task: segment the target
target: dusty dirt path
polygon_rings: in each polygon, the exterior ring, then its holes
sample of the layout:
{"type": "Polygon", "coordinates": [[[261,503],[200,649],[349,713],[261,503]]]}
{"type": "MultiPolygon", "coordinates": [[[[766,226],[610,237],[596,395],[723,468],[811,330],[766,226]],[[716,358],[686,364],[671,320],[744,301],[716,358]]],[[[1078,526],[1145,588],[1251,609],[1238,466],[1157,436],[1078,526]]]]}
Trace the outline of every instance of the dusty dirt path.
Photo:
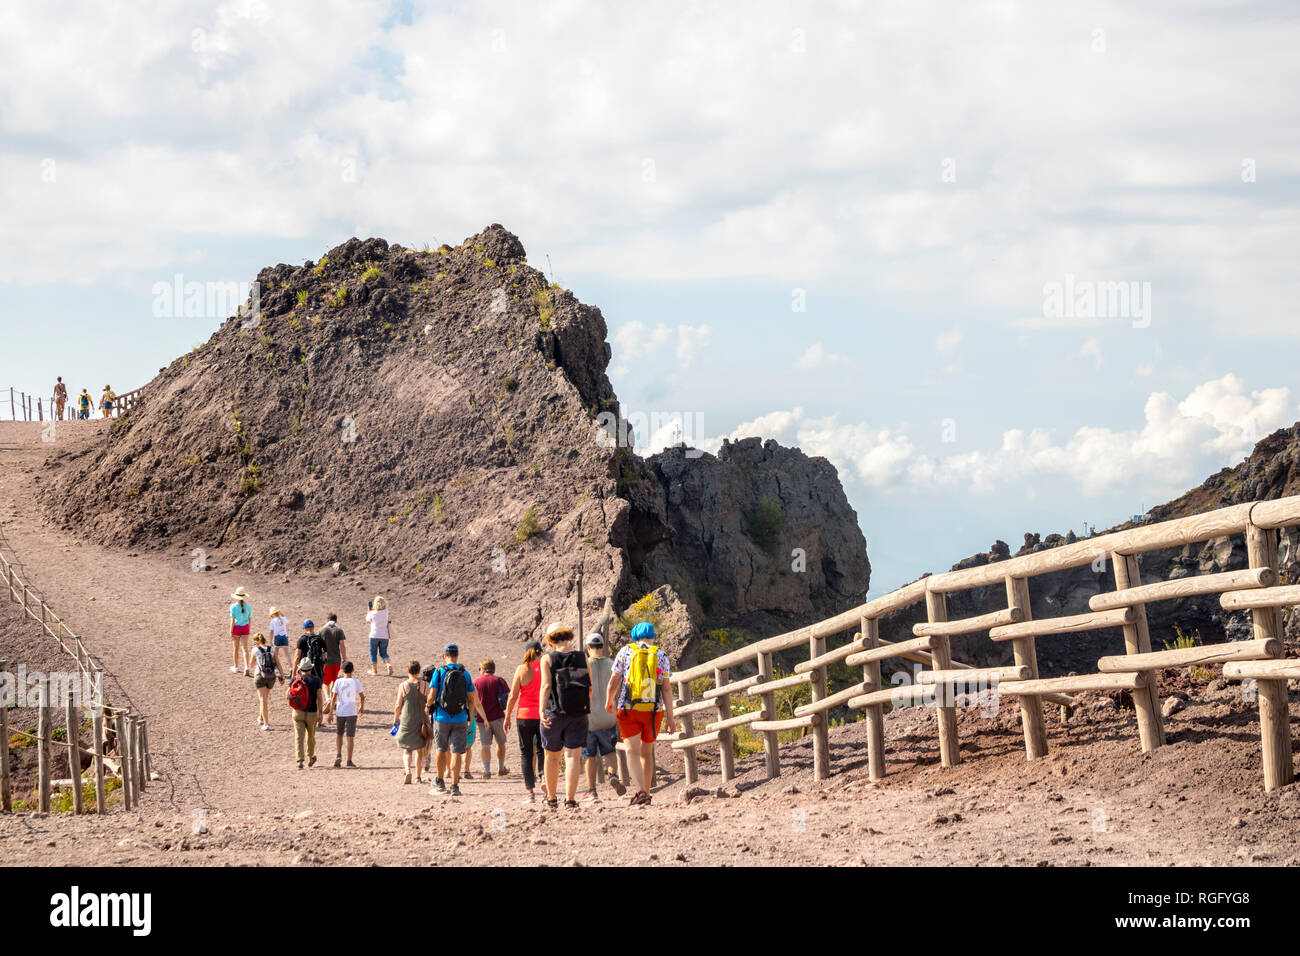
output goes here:
{"type": "MultiPolygon", "coordinates": [[[[446,641],[456,640],[471,663],[486,655],[513,663],[521,649],[377,574],[255,574],[227,568],[240,555],[206,547],[213,572],[194,572],[191,551],[206,544],[179,540],[166,554],[138,554],[89,545],[43,520],[33,498],[50,456],[98,439],[104,425],[73,423],[60,428],[54,446],[41,442],[39,425],[0,423],[0,525],[33,582],[100,657],[112,676],[108,693],[150,715],[151,747],[162,779],[149,787],[139,813],[86,817],[16,815],[0,819],[0,846],[7,864],[168,864],[403,863],[466,860],[465,847],[488,845],[489,859],[504,864],[607,864],[818,865],[986,863],[1031,865],[1300,863],[1300,787],[1263,795],[1254,712],[1223,685],[1171,720],[1171,746],[1147,757],[1138,753],[1132,715],[1100,701],[1066,725],[1050,721],[1052,755],[1027,766],[1012,706],[991,721],[962,713],[963,765],[940,771],[931,714],[915,710],[889,715],[890,777],[881,785],[866,782],[866,751],[860,723],[833,732],[833,778],[812,782],[810,741],[782,748],[783,778],[764,782],[761,756],[738,762],[739,777],[724,789],[706,754],[704,790],[686,798],[680,760],[661,747],[661,785],[651,811],[631,812],[608,792],[600,805],[558,814],[520,805],[519,755],[509,747],[510,778],[467,782],[462,799],[432,798],[425,788],[401,785],[400,756],[387,732],[398,678],[363,678],[369,703],[356,743],[357,770],[332,770],[333,736],[320,737],[321,764],[310,770],[295,770],[287,707],[276,693],[276,730],[259,732],[252,680],[230,674],[225,615],[235,585],[249,588],[258,622],[271,602],[296,619],[338,610],[354,657],[363,657],[365,600],[376,592],[389,595],[399,636],[392,649],[395,661],[432,660],[446,641]],[[191,833],[192,814],[206,809],[209,833],[191,833]]],[[[0,655],[19,661],[33,629],[0,622],[0,655]]]]}

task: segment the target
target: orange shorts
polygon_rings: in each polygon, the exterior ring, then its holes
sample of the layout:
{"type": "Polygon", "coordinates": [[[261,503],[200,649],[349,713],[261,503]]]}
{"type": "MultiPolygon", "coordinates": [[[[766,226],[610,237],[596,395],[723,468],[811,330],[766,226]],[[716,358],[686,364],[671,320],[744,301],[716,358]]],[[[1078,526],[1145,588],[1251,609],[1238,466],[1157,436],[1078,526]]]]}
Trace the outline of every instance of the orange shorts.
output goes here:
{"type": "Polygon", "coordinates": [[[662,710],[654,712],[619,709],[616,714],[621,739],[625,740],[638,736],[646,743],[653,743],[657,737],[664,719],[664,714],[662,710]]]}

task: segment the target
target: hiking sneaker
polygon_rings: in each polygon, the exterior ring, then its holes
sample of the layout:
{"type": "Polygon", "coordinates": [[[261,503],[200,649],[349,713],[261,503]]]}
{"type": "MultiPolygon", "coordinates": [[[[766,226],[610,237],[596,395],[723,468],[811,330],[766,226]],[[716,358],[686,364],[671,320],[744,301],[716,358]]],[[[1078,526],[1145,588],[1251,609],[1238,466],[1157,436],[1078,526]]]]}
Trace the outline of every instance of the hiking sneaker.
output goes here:
{"type": "Polygon", "coordinates": [[[304,765],[300,760],[297,764],[297,769],[301,771],[304,767],[304,765]]]}
{"type": "Polygon", "coordinates": [[[587,790],[582,799],[582,803],[590,805],[595,803],[599,800],[595,790],[587,790]]]}
{"type": "Polygon", "coordinates": [[[346,767],[349,768],[356,769],[357,765],[353,762],[349,760],[346,764],[346,767]]]}
{"type": "Polygon", "coordinates": [[[452,784],[448,791],[448,795],[452,797],[459,797],[462,795],[459,786],[456,784],[452,784]]]}
{"type": "Polygon", "coordinates": [[[308,767],[313,767],[317,761],[317,757],[313,755],[309,758],[308,763],[308,767]]]}
{"type": "Polygon", "coordinates": [[[342,756],[336,756],[336,759],[333,765],[334,768],[341,768],[342,764],[342,756]]]}
{"type": "Polygon", "coordinates": [[[431,793],[436,794],[444,794],[448,791],[445,782],[441,779],[436,779],[431,788],[431,793]]]}
{"type": "Polygon", "coordinates": [[[500,766],[497,772],[497,777],[505,777],[509,775],[509,772],[507,768],[503,766],[500,766]]]}
{"type": "Polygon", "coordinates": [[[610,785],[617,795],[621,797],[627,792],[627,787],[617,776],[611,775],[609,778],[610,785]]]}
{"type": "Polygon", "coordinates": [[[239,674],[239,668],[235,666],[232,665],[230,668],[231,673],[239,674]]]}
{"type": "Polygon", "coordinates": [[[522,800],[521,803],[523,805],[531,805],[535,804],[535,794],[529,791],[522,800]]]}
{"type": "Polygon", "coordinates": [[[470,771],[466,770],[461,775],[462,779],[468,780],[472,780],[473,776],[470,771]]]}

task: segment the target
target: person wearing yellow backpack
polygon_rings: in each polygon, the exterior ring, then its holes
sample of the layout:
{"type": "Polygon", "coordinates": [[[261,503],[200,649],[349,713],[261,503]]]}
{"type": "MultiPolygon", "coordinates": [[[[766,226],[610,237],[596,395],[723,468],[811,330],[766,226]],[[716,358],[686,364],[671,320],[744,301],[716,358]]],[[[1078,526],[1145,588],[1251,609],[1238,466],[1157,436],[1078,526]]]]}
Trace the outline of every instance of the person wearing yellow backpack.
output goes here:
{"type": "Polygon", "coordinates": [[[615,660],[607,692],[606,711],[616,715],[621,739],[627,742],[629,753],[629,770],[636,792],[631,801],[632,806],[650,805],[651,801],[648,784],[653,774],[654,743],[663,727],[671,734],[675,731],[670,664],[666,654],[655,643],[655,632],[652,624],[644,622],[635,626],[630,634],[632,642],[621,649],[615,660]]]}

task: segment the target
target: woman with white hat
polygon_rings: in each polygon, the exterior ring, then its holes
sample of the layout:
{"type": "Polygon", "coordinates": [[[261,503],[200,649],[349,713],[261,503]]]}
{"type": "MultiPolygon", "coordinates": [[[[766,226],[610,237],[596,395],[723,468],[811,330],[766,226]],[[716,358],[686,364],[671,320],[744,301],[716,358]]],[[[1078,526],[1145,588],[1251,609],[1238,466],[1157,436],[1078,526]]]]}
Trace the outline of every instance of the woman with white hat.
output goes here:
{"type": "Polygon", "coordinates": [[[248,593],[243,586],[237,588],[231,596],[234,603],[230,606],[229,615],[231,621],[232,657],[231,672],[238,674],[241,669],[240,659],[243,658],[242,671],[244,676],[250,676],[251,655],[248,643],[250,633],[251,607],[248,602],[248,593]]]}
{"type": "Polygon", "coordinates": [[[289,671],[289,644],[287,619],[278,607],[272,606],[269,610],[270,618],[268,628],[272,636],[274,654],[277,666],[284,673],[289,671]],[[284,653],[284,664],[281,663],[281,648],[284,653]]]}

